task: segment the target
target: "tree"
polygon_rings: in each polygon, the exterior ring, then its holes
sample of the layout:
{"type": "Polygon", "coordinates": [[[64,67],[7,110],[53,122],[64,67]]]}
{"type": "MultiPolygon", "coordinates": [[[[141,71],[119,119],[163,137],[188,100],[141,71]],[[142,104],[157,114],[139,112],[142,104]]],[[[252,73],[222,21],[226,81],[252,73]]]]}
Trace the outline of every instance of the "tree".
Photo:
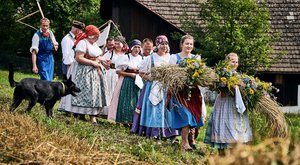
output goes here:
{"type": "MultiPolygon", "coordinates": [[[[99,27],[103,21],[100,17],[100,0],[45,0],[40,2],[41,6],[45,17],[49,18],[51,22],[51,28],[55,33],[56,38],[59,43],[63,37],[71,28],[72,20],[78,20],[83,22],[87,24],[93,24],[99,27]]],[[[36,0],[5,0],[1,0],[0,13],[0,32],[1,34],[0,47],[2,51],[16,52],[19,48],[29,53],[29,48],[31,44],[31,40],[35,30],[16,22],[16,20],[25,16],[37,10],[38,10],[36,0]]],[[[38,12],[37,14],[25,19],[24,22],[31,25],[35,27],[39,27],[41,16],[38,12]]]]}
{"type": "MultiPolygon", "coordinates": [[[[192,21],[186,23],[191,31],[198,34],[197,39],[200,44],[200,50],[203,57],[207,58],[207,63],[210,65],[215,65],[219,60],[223,60],[226,54],[232,52],[236,52],[240,57],[240,70],[246,73],[253,74],[259,68],[269,67],[272,63],[276,62],[277,57],[271,56],[274,51],[272,44],[279,38],[279,34],[272,33],[271,27],[269,22],[270,18],[269,12],[265,3],[258,4],[253,0],[209,0],[205,3],[199,3],[201,10],[199,17],[201,18],[201,28],[195,26],[196,24],[192,21]]],[[[190,20],[189,18],[184,20],[190,20]]]]}

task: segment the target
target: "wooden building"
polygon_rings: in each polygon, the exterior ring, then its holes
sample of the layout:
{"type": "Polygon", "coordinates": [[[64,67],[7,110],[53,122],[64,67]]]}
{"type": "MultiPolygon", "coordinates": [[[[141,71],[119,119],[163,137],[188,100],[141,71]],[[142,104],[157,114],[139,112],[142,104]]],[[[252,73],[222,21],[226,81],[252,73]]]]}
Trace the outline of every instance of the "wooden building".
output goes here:
{"type": "Polygon", "coordinates": [[[278,97],[278,101],[284,106],[284,110],[288,112],[292,112],[299,113],[300,111],[300,57],[300,0],[268,0],[267,5],[269,9],[271,18],[270,21],[273,32],[279,32],[281,36],[279,42],[275,43],[275,54],[281,53],[279,52],[283,50],[285,54],[282,58],[278,64],[272,65],[269,69],[265,71],[261,71],[259,77],[267,81],[273,82],[276,87],[280,89],[280,91],[277,95],[278,97]]]}
{"type": "MultiPolygon", "coordinates": [[[[125,0],[101,0],[101,17],[104,19],[110,19],[119,25],[122,33],[126,38],[128,42],[132,39],[137,38],[141,40],[145,38],[150,38],[154,41],[156,36],[163,34],[168,37],[171,50],[171,52],[179,51],[179,41],[173,41],[171,35],[174,31],[183,34],[185,33],[175,24],[169,21],[166,16],[153,10],[150,6],[145,3],[147,1],[125,0]]],[[[170,1],[165,1],[163,5],[166,5],[173,1],[172,0],[170,1]]],[[[169,13],[169,9],[165,10],[165,14],[169,13]]],[[[160,4],[160,7],[167,7],[160,4]]]]}
{"type": "MultiPolygon", "coordinates": [[[[103,19],[111,19],[115,22],[120,25],[122,32],[127,39],[131,39],[136,38],[141,39],[148,37],[155,39],[155,36],[162,34],[166,34],[171,41],[170,42],[171,52],[179,51],[179,45],[178,41],[172,41],[170,37],[172,32],[179,32],[183,34],[185,33],[182,29],[182,25],[179,18],[185,13],[194,19],[200,24],[200,20],[198,16],[199,12],[199,8],[197,4],[195,4],[195,0],[101,0],[101,15],[103,19]]],[[[277,95],[279,101],[284,107],[285,105],[284,111],[300,112],[300,86],[299,88],[300,80],[300,0],[267,0],[267,6],[269,6],[271,18],[270,22],[273,30],[281,34],[281,38],[279,42],[275,43],[275,55],[283,51],[286,53],[280,61],[280,62],[272,66],[269,70],[261,71],[258,76],[263,80],[272,82],[280,91],[277,95]]],[[[198,2],[204,1],[206,0],[198,0],[198,2]]]]}

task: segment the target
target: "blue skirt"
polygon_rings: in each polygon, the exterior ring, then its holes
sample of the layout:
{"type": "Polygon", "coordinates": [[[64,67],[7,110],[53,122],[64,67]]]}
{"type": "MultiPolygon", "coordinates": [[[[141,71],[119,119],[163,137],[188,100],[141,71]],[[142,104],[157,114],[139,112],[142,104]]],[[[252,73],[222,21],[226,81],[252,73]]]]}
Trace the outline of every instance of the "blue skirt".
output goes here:
{"type": "Polygon", "coordinates": [[[153,138],[162,137],[166,138],[176,136],[180,135],[178,134],[180,133],[176,130],[171,128],[158,128],[148,127],[140,125],[140,120],[142,108],[141,108],[144,101],[143,99],[144,97],[146,86],[142,89],[142,90],[140,94],[136,108],[141,113],[135,112],[134,115],[133,120],[133,124],[131,130],[132,133],[135,133],[139,135],[140,136],[145,136],[148,138],[153,138]]]}
{"type": "Polygon", "coordinates": [[[196,127],[197,128],[203,126],[204,124],[202,117],[201,117],[199,121],[197,122],[195,118],[192,114],[186,107],[179,103],[178,99],[176,97],[172,96],[170,100],[170,103],[169,108],[171,113],[172,119],[171,128],[173,128],[177,129],[182,128],[186,126],[190,126],[192,128],[196,127]]]}
{"type": "Polygon", "coordinates": [[[163,88],[162,90],[164,90],[164,96],[162,101],[156,105],[153,105],[149,99],[149,96],[151,92],[152,82],[150,81],[149,80],[146,84],[144,97],[142,107],[140,122],[140,125],[148,127],[163,128],[170,128],[172,122],[171,121],[171,115],[170,111],[167,110],[165,106],[166,104],[166,92],[163,88]]]}

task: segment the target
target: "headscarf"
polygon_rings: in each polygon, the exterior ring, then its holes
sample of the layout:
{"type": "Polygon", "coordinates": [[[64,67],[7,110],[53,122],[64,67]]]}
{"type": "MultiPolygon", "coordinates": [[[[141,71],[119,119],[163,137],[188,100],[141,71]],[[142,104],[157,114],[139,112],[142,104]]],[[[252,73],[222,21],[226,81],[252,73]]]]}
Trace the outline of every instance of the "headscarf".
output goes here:
{"type": "Polygon", "coordinates": [[[137,39],[136,39],[132,40],[132,41],[130,45],[130,49],[132,50],[134,46],[139,45],[141,46],[141,41],[137,39]]]}
{"type": "Polygon", "coordinates": [[[74,48],[78,43],[79,41],[84,39],[88,37],[89,38],[94,38],[94,36],[98,35],[98,36],[100,35],[100,31],[96,26],[92,25],[89,25],[85,27],[85,33],[81,33],[76,36],[76,40],[74,44],[74,48]]]}
{"type": "MultiPolygon", "coordinates": [[[[166,44],[170,43],[168,42],[168,38],[164,35],[160,35],[156,37],[155,42],[156,47],[155,48],[154,52],[157,52],[158,50],[158,49],[162,43],[168,43],[166,44]]],[[[168,54],[170,50],[169,46],[168,45],[167,51],[168,54]]]]}
{"type": "Polygon", "coordinates": [[[167,42],[168,44],[168,38],[164,35],[160,35],[156,37],[155,42],[156,46],[158,46],[164,42],[167,42]]]}

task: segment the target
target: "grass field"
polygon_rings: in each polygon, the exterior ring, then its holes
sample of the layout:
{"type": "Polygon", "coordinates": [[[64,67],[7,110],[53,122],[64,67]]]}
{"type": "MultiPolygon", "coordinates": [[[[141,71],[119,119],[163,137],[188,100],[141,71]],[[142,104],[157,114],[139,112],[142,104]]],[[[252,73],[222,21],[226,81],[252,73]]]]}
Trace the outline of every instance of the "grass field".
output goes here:
{"type": "MultiPolygon", "coordinates": [[[[0,163],[9,163],[18,164],[22,163],[55,164],[209,164],[218,163],[225,164],[226,160],[230,163],[229,158],[236,161],[246,157],[239,154],[242,147],[244,152],[248,153],[249,161],[253,151],[264,152],[260,154],[252,155],[255,160],[264,156],[264,161],[268,160],[278,162],[283,162],[282,164],[293,162],[299,162],[299,153],[294,150],[299,149],[298,140],[300,136],[300,117],[297,115],[287,115],[292,135],[291,139],[286,140],[273,143],[278,149],[272,149],[273,145],[268,146],[269,141],[265,142],[258,141],[256,146],[238,147],[230,152],[238,154],[224,158],[224,162],[218,162],[216,150],[202,143],[205,132],[205,127],[201,128],[198,142],[199,150],[192,152],[181,153],[178,145],[171,146],[169,141],[163,141],[159,144],[152,140],[137,136],[129,133],[129,128],[116,124],[111,123],[103,119],[98,119],[99,124],[95,126],[87,122],[78,121],[55,110],[53,119],[46,118],[44,109],[39,105],[35,106],[30,114],[25,113],[24,110],[27,103],[25,102],[19,107],[15,113],[8,112],[9,106],[11,101],[13,90],[9,85],[7,78],[8,72],[5,67],[1,67],[0,74],[0,103],[2,114],[0,118],[0,163]],[[269,157],[263,155],[276,155],[279,154],[284,157],[269,157]],[[267,151],[256,149],[266,143],[264,147],[267,151]],[[287,147],[288,152],[283,152],[282,147],[287,147]],[[296,158],[290,158],[291,154],[295,154],[296,158]]],[[[27,73],[15,72],[15,79],[18,81],[25,77],[37,77],[37,75],[27,73]]],[[[209,113],[212,107],[208,107],[209,113]]]]}

